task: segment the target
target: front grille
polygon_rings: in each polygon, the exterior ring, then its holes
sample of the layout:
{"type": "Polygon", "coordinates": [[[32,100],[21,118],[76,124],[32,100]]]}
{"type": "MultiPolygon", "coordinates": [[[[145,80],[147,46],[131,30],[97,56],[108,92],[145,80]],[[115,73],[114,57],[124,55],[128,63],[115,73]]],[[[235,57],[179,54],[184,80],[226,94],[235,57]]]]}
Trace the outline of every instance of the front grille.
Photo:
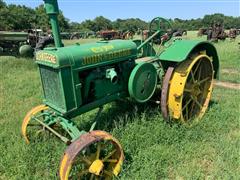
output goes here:
{"type": "Polygon", "coordinates": [[[41,76],[43,89],[44,93],[45,99],[48,105],[53,106],[52,108],[56,109],[57,110],[65,109],[65,105],[64,101],[63,90],[60,83],[60,79],[58,70],[45,66],[40,65],[40,68],[39,66],[41,76]]]}

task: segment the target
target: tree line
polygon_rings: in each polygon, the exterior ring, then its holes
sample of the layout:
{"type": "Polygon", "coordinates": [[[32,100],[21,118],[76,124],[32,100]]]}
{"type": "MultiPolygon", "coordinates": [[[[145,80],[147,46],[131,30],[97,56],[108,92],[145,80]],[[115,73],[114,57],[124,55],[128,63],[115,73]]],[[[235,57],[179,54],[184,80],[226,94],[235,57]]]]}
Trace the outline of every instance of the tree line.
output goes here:
{"type": "MultiPolygon", "coordinates": [[[[45,31],[50,29],[49,19],[45,12],[43,4],[33,9],[29,7],[18,5],[11,4],[7,5],[3,0],[0,0],[0,30],[9,31],[20,31],[35,28],[39,28],[45,31]]],[[[116,29],[124,31],[128,30],[133,31],[148,29],[149,23],[138,18],[120,19],[116,19],[114,22],[102,16],[99,16],[92,20],[86,20],[80,23],[78,22],[72,22],[63,15],[61,10],[58,18],[61,29],[61,31],[69,32],[70,31],[74,32],[79,31],[92,31],[96,32],[102,30],[116,29]]],[[[222,14],[217,13],[210,15],[206,15],[202,18],[186,20],[184,20],[177,18],[169,20],[172,25],[174,30],[175,29],[196,30],[203,27],[207,27],[211,26],[215,22],[224,23],[224,27],[227,29],[234,28],[240,29],[240,17],[226,16],[222,14]]]]}

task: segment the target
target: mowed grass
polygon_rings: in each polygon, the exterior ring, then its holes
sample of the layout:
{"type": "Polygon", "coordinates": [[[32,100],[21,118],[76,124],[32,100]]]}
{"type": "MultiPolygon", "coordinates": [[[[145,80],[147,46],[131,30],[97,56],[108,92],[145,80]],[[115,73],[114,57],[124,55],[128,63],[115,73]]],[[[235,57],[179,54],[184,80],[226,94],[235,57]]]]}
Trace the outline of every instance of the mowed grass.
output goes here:
{"type": "MultiPolygon", "coordinates": [[[[123,147],[125,155],[125,160],[121,174],[119,179],[231,179],[239,179],[240,175],[240,108],[239,104],[240,100],[240,92],[236,90],[226,89],[216,87],[208,110],[202,121],[196,126],[189,128],[176,124],[172,125],[165,123],[161,115],[159,107],[150,103],[140,105],[129,101],[108,104],[105,109],[100,119],[101,123],[100,128],[113,134],[121,143],[123,147]]],[[[0,179],[58,179],[57,174],[61,157],[66,147],[67,146],[55,137],[46,135],[42,138],[37,140],[29,145],[26,145],[21,135],[21,124],[24,117],[31,108],[41,103],[42,97],[42,90],[37,65],[30,59],[17,59],[13,57],[0,57],[0,64],[1,71],[0,78],[0,102],[1,106],[0,113],[0,179]]],[[[234,42],[227,41],[216,44],[221,62],[221,79],[233,82],[239,82],[240,58],[239,48],[237,45],[239,38],[234,42]],[[231,70],[235,73],[227,73],[225,69],[231,70]]],[[[81,116],[76,119],[83,127],[88,129],[96,112],[95,110],[81,116]]],[[[196,38],[196,33],[190,32],[187,38],[196,38]]],[[[66,42],[69,44],[73,42],[66,42]]]]}

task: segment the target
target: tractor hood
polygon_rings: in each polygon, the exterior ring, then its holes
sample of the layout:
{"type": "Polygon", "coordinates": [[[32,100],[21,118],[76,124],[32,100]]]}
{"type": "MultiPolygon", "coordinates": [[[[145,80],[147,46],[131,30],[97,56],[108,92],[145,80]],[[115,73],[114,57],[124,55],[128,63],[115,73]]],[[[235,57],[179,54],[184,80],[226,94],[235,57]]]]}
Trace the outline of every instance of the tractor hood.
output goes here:
{"type": "Polygon", "coordinates": [[[96,43],[84,44],[85,45],[76,44],[71,46],[55,48],[47,48],[42,51],[39,51],[36,55],[36,62],[39,64],[49,66],[53,68],[59,68],[67,66],[72,66],[72,68],[82,68],[84,69],[96,66],[108,64],[128,59],[132,59],[137,57],[137,48],[136,44],[132,41],[128,40],[113,40],[111,41],[100,41],[96,43]]]}

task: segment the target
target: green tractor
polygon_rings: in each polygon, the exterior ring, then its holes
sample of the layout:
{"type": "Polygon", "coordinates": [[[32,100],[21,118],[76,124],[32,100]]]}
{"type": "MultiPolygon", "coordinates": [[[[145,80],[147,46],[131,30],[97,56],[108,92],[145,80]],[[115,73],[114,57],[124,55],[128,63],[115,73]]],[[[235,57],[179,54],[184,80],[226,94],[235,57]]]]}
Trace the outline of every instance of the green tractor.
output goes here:
{"type": "Polygon", "coordinates": [[[102,41],[82,45],[78,44],[65,47],[60,38],[60,32],[57,17],[59,12],[57,0],[44,0],[46,11],[50,18],[54,37],[55,48],[47,48],[36,53],[36,62],[39,68],[44,96],[43,104],[36,107],[27,113],[22,124],[22,134],[28,144],[35,137],[34,133],[41,129],[47,130],[57,136],[64,142],[69,145],[64,153],[60,164],[59,175],[61,180],[74,179],[111,179],[119,174],[124,160],[124,153],[119,141],[107,132],[96,129],[103,106],[108,103],[126,98],[132,99],[139,103],[146,103],[156,97],[161,107],[163,117],[168,121],[181,122],[186,125],[190,126],[201,119],[207,109],[211,97],[213,86],[213,79],[218,77],[219,67],[219,60],[215,47],[208,42],[185,40],[173,40],[168,32],[171,27],[168,21],[162,18],[155,18],[150,25],[150,35],[145,41],[139,40],[118,40],[102,41]],[[77,126],[73,118],[97,108],[99,109],[93,124],[87,130],[77,126]]]}

